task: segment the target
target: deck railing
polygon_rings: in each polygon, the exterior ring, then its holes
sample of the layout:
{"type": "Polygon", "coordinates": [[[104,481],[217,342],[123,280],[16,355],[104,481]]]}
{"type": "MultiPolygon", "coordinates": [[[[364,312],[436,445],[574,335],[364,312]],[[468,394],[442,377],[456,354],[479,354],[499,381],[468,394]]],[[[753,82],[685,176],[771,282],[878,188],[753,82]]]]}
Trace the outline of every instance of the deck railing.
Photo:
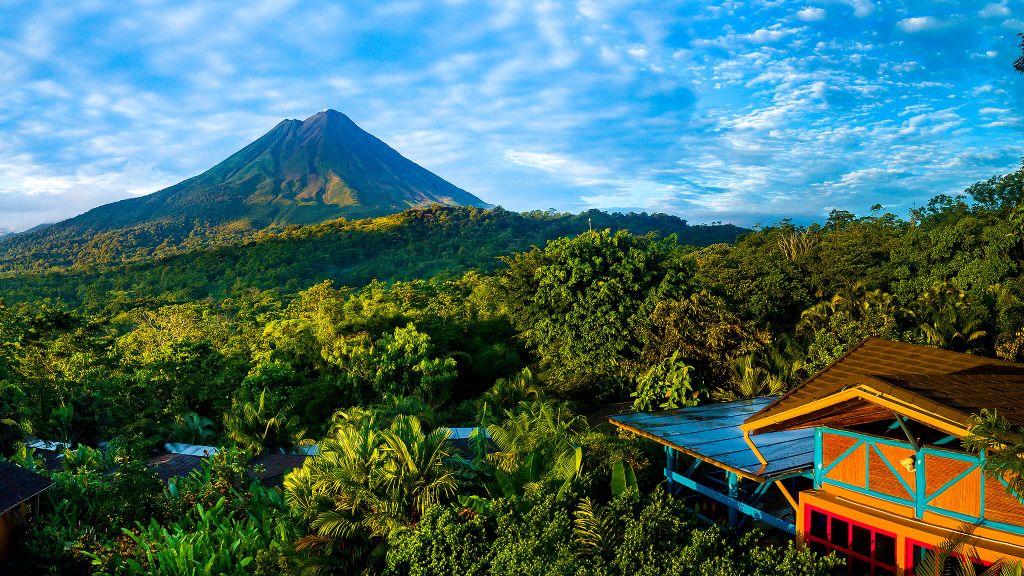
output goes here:
{"type": "Polygon", "coordinates": [[[984,454],[972,454],[927,446],[916,449],[909,443],[860,433],[828,428],[816,428],[814,483],[817,490],[835,486],[906,508],[916,519],[923,519],[926,513],[933,513],[973,524],[983,524],[989,527],[1024,535],[1024,507],[1017,498],[1007,492],[1006,481],[989,477],[983,472],[984,454]]]}

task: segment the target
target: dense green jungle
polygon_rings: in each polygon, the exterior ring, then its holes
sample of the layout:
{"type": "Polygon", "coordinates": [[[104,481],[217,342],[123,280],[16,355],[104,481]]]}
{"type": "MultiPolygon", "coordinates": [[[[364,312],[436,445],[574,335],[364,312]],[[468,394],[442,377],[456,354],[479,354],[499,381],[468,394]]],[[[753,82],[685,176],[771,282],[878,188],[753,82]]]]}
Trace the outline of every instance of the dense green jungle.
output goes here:
{"type": "Polygon", "coordinates": [[[878,208],[865,216],[835,210],[824,223],[801,227],[787,221],[749,231],[695,226],[671,235],[649,217],[523,215],[476,209],[435,209],[379,219],[291,228],[239,243],[101,268],[6,274],[0,289],[0,443],[5,458],[54,479],[4,574],[373,574],[826,575],[841,561],[774,542],[765,535],[706,524],[660,488],[661,450],[648,441],[616,434],[594,414],[617,402],[644,411],[779,393],[822,368],[868,335],[1024,361],[1024,174],[1023,170],[976,183],[959,196],[939,196],[903,217],[878,208]],[[188,476],[162,484],[144,462],[168,440],[226,448],[188,476]],[[263,487],[248,463],[253,456],[316,442],[320,452],[285,478],[283,488],[263,487]],[[24,441],[30,436],[68,443],[62,469],[50,471],[24,441]],[[445,427],[479,427],[466,442],[454,443],[445,427]]]}

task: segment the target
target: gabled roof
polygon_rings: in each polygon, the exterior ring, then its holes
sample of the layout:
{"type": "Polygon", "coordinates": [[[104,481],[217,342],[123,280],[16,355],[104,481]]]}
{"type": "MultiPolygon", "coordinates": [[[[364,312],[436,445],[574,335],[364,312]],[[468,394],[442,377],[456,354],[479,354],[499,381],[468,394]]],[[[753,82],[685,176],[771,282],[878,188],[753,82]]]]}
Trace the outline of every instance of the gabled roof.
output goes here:
{"type": "Polygon", "coordinates": [[[996,408],[1014,423],[1024,423],[1024,365],[1001,360],[876,338],[868,338],[821,371],[747,419],[740,428],[755,433],[820,425],[851,425],[891,418],[893,412],[913,418],[924,418],[926,423],[951,433],[962,434],[970,425],[970,415],[983,408],[996,408]]]}
{"type": "Polygon", "coordinates": [[[41,493],[53,485],[52,481],[40,475],[10,463],[0,461],[0,515],[7,513],[11,509],[41,493]]]}
{"type": "Polygon", "coordinates": [[[813,430],[784,431],[761,435],[752,440],[768,462],[765,467],[745,440],[739,425],[749,416],[769,404],[774,398],[764,397],[751,399],[683,408],[664,412],[624,414],[608,418],[613,425],[645,437],[748,479],[760,482],[812,469],[814,456],[813,430]]]}

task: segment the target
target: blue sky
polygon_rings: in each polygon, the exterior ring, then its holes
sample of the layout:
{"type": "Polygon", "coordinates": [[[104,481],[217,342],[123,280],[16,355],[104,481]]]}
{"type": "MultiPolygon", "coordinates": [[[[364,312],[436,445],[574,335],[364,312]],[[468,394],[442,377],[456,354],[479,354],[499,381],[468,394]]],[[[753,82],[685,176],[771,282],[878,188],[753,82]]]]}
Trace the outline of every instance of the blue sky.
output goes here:
{"type": "Polygon", "coordinates": [[[0,0],[0,230],[17,230],[75,215],[101,203],[151,192],[203,171],[287,118],[305,118],[324,108],[336,108],[408,157],[485,200],[515,210],[592,208],[670,212],[696,222],[771,223],[788,216],[799,222],[822,219],[832,207],[864,213],[876,202],[901,215],[938,193],[957,193],[972,182],[1018,168],[1024,152],[1024,77],[1011,70],[1024,22],[1024,0],[939,0],[677,1],[585,0],[560,2],[383,0],[370,2],[58,1],[0,0]]]}

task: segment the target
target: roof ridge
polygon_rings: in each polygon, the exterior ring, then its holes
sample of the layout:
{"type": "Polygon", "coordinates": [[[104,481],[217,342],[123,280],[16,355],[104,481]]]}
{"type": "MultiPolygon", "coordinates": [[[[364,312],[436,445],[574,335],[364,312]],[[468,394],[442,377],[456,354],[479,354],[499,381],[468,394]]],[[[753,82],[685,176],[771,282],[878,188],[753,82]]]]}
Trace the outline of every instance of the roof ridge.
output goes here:
{"type": "MultiPolygon", "coordinates": [[[[920,344],[870,337],[862,340],[827,366],[761,410],[746,419],[742,427],[754,430],[772,430],[784,413],[788,419],[804,406],[862,385],[888,390],[885,394],[900,392],[905,397],[903,401],[924,406],[929,410],[963,426],[972,412],[988,404],[996,404],[1009,393],[1014,399],[1024,377],[1024,364],[979,355],[963,353],[920,344]]],[[[1024,419],[1024,391],[1022,389],[1019,411],[1024,419]]]]}

